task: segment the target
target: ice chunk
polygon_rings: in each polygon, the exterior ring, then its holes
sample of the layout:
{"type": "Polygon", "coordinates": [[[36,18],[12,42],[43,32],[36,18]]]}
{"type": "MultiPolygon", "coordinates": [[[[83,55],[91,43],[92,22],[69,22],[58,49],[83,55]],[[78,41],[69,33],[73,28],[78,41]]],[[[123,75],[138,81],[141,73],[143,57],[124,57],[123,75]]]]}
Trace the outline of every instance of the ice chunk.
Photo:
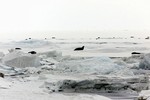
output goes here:
{"type": "Polygon", "coordinates": [[[5,56],[6,55],[2,52],[0,52],[0,58],[5,56]]]}
{"type": "Polygon", "coordinates": [[[76,60],[72,60],[66,61],[59,63],[56,65],[58,70],[60,70],[66,72],[81,73],[90,73],[105,74],[117,73],[117,72],[122,70],[126,68],[125,66],[121,66],[116,64],[113,62],[112,61],[110,58],[106,57],[93,57],[95,58],[91,58],[76,60]]]}
{"type": "Polygon", "coordinates": [[[149,53],[145,55],[144,56],[144,57],[142,61],[140,62],[139,67],[139,68],[143,69],[150,70],[150,53],[149,53]]]}
{"type": "Polygon", "coordinates": [[[146,76],[127,77],[106,77],[99,76],[98,78],[90,79],[90,75],[88,79],[84,78],[86,79],[73,80],[75,79],[64,79],[52,82],[50,79],[48,82],[48,80],[44,83],[43,88],[47,89],[50,92],[54,92],[52,91],[59,92],[63,91],[66,92],[98,92],[118,92],[128,90],[130,90],[130,92],[138,92],[142,90],[147,90],[149,86],[149,78],[146,76]]]}
{"type": "Polygon", "coordinates": [[[40,54],[42,55],[46,55],[48,57],[52,57],[53,58],[58,57],[62,57],[62,53],[54,50],[55,51],[50,51],[42,53],[40,54]]]}
{"type": "Polygon", "coordinates": [[[25,54],[25,53],[19,51],[15,51],[11,53],[9,53],[2,58],[2,63],[8,66],[15,67],[21,67],[19,68],[24,67],[35,67],[40,66],[40,58],[36,55],[25,54]]]}

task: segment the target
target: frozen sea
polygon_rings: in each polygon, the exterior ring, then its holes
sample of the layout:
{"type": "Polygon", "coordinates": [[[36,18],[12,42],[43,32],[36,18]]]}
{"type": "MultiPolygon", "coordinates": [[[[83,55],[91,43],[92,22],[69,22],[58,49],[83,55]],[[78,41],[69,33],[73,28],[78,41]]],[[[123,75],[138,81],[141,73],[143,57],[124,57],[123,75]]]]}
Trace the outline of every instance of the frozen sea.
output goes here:
{"type": "MultiPolygon", "coordinates": [[[[75,38],[67,39],[62,39],[58,38],[54,39],[50,39],[31,39],[15,41],[0,43],[0,56],[1,60],[0,65],[0,72],[4,73],[5,77],[0,79],[1,80],[0,89],[0,99],[5,100],[31,100],[35,99],[40,100],[79,100],[77,99],[86,100],[135,100],[140,95],[141,90],[137,92],[129,90],[118,92],[118,90],[108,93],[104,89],[102,92],[91,90],[94,83],[90,83],[87,87],[80,86],[76,88],[74,93],[74,89],[69,91],[68,87],[64,87],[64,92],[59,92],[60,86],[63,86],[63,82],[66,80],[80,84],[77,82],[82,82],[86,80],[91,80],[87,82],[92,82],[92,80],[97,80],[104,77],[108,79],[106,82],[112,79],[114,84],[127,84],[126,79],[129,80],[136,77],[137,78],[139,74],[137,74],[139,70],[130,70],[138,67],[141,60],[141,58],[132,57],[131,52],[140,52],[141,54],[145,54],[150,53],[150,39],[128,38],[102,38],[98,39],[92,38],[87,38],[73,39],[75,38]],[[85,46],[84,50],[80,51],[73,51],[77,47],[81,47],[85,46]],[[35,51],[38,53],[33,55],[28,53],[30,51],[35,51]],[[88,86],[90,90],[80,91],[83,89],[87,88],[88,86]],[[21,48],[21,50],[15,50],[15,48],[21,48]],[[123,77],[124,81],[121,81],[123,77]]],[[[144,70],[140,75],[147,74],[148,72],[144,70]]],[[[67,83],[72,84],[73,83],[67,83]]]]}

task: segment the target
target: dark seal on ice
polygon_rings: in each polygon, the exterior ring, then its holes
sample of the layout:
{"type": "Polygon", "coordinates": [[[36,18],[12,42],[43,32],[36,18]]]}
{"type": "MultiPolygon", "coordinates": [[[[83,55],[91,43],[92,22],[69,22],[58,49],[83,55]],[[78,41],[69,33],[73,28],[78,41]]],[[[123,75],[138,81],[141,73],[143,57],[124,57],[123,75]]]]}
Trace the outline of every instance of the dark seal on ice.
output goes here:
{"type": "Polygon", "coordinates": [[[36,53],[35,51],[31,51],[27,53],[33,54],[37,54],[36,53]]]}
{"type": "Polygon", "coordinates": [[[21,50],[21,48],[15,48],[15,50],[21,50]]]}
{"type": "Polygon", "coordinates": [[[142,54],[138,52],[137,52],[133,52],[130,54],[142,54]]]}
{"type": "Polygon", "coordinates": [[[100,39],[100,37],[97,37],[96,40],[100,39]]]}
{"type": "Polygon", "coordinates": [[[2,73],[0,73],[0,77],[4,78],[4,74],[2,73]]]}
{"type": "Polygon", "coordinates": [[[74,51],[84,50],[84,46],[76,48],[75,47],[74,51]]]}
{"type": "Polygon", "coordinates": [[[149,39],[149,36],[145,38],[145,39],[149,39]]]}

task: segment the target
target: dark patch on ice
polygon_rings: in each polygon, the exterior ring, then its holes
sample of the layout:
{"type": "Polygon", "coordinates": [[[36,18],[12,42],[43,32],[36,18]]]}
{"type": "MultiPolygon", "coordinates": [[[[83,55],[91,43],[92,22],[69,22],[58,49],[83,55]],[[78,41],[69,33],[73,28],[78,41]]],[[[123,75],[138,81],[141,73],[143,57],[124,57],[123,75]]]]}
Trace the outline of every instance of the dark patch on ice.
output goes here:
{"type": "MultiPolygon", "coordinates": [[[[55,86],[56,87],[58,88],[55,91],[59,92],[64,91],[62,92],[67,92],[74,93],[72,92],[79,93],[119,93],[121,91],[129,91],[127,90],[134,91],[136,93],[142,90],[147,90],[149,85],[148,86],[149,79],[146,77],[142,77],[138,78],[122,79],[115,78],[109,79],[100,78],[102,79],[82,80],[66,80],[58,81],[55,86]]],[[[46,88],[48,87],[51,92],[53,89],[51,91],[51,87],[53,87],[50,82],[49,84],[48,82],[46,83],[45,84],[46,88]]]]}
{"type": "Polygon", "coordinates": [[[132,43],[135,44],[139,44],[137,43],[132,43]]]}
{"type": "Polygon", "coordinates": [[[96,40],[100,39],[100,37],[97,37],[96,40]]]}
{"type": "Polygon", "coordinates": [[[101,42],[98,44],[107,44],[107,42],[101,42]]]}
{"type": "Polygon", "coordinates": [[[52,39],[56,39],[56,37],[52,37],[52,39]]]}
{"type": "Polygon", "coordinates": [[[132,38],[134,38],[134,36],[129,37],[132,38]]]}
{"type": "Polygon", "coordinates": [[[113,100],[137,100],[138,96],[138,93],[131,93],[133,94],[127,93],[99,93],[99,95],[100,95],[111,98],[113,100]]]}
{"type": "Polygon", "coordinates": [[[140,43],[132,42],[121,42],[124,44],[130,44],[128,45],[133,44],[135,45],[140,43]]]}

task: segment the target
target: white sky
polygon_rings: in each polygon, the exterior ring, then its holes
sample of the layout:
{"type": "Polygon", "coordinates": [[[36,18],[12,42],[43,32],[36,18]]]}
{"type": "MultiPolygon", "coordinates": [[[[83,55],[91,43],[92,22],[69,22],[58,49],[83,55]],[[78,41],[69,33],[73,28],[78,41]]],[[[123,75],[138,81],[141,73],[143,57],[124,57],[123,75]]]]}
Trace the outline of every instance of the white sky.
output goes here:
{"type": "Polygon", "coordinates": [[[33,31],[38,37],[42,34],[50,35],[50,34],[58,36],[72,36],[76,34],[74,33],[77,31],[81,33],[75,36],[80,36],[83,30],[86,34],[86,32],[99,31],[125,30],[141,30],[146,33],[148,29],[149,31],[150,25],[150,0],[0,0],[0,35],[5,38],[9,37],[10,38],[18,37],[19,38],[23,36],[28,36],[32,34],[33,31]],[[75,31],[75,32],[73,33],[61,34],[62,31],[75,31]],[[59,31],[59,34],[52,34],[56,32],[52,32],[54,31],[59,31]]]}

